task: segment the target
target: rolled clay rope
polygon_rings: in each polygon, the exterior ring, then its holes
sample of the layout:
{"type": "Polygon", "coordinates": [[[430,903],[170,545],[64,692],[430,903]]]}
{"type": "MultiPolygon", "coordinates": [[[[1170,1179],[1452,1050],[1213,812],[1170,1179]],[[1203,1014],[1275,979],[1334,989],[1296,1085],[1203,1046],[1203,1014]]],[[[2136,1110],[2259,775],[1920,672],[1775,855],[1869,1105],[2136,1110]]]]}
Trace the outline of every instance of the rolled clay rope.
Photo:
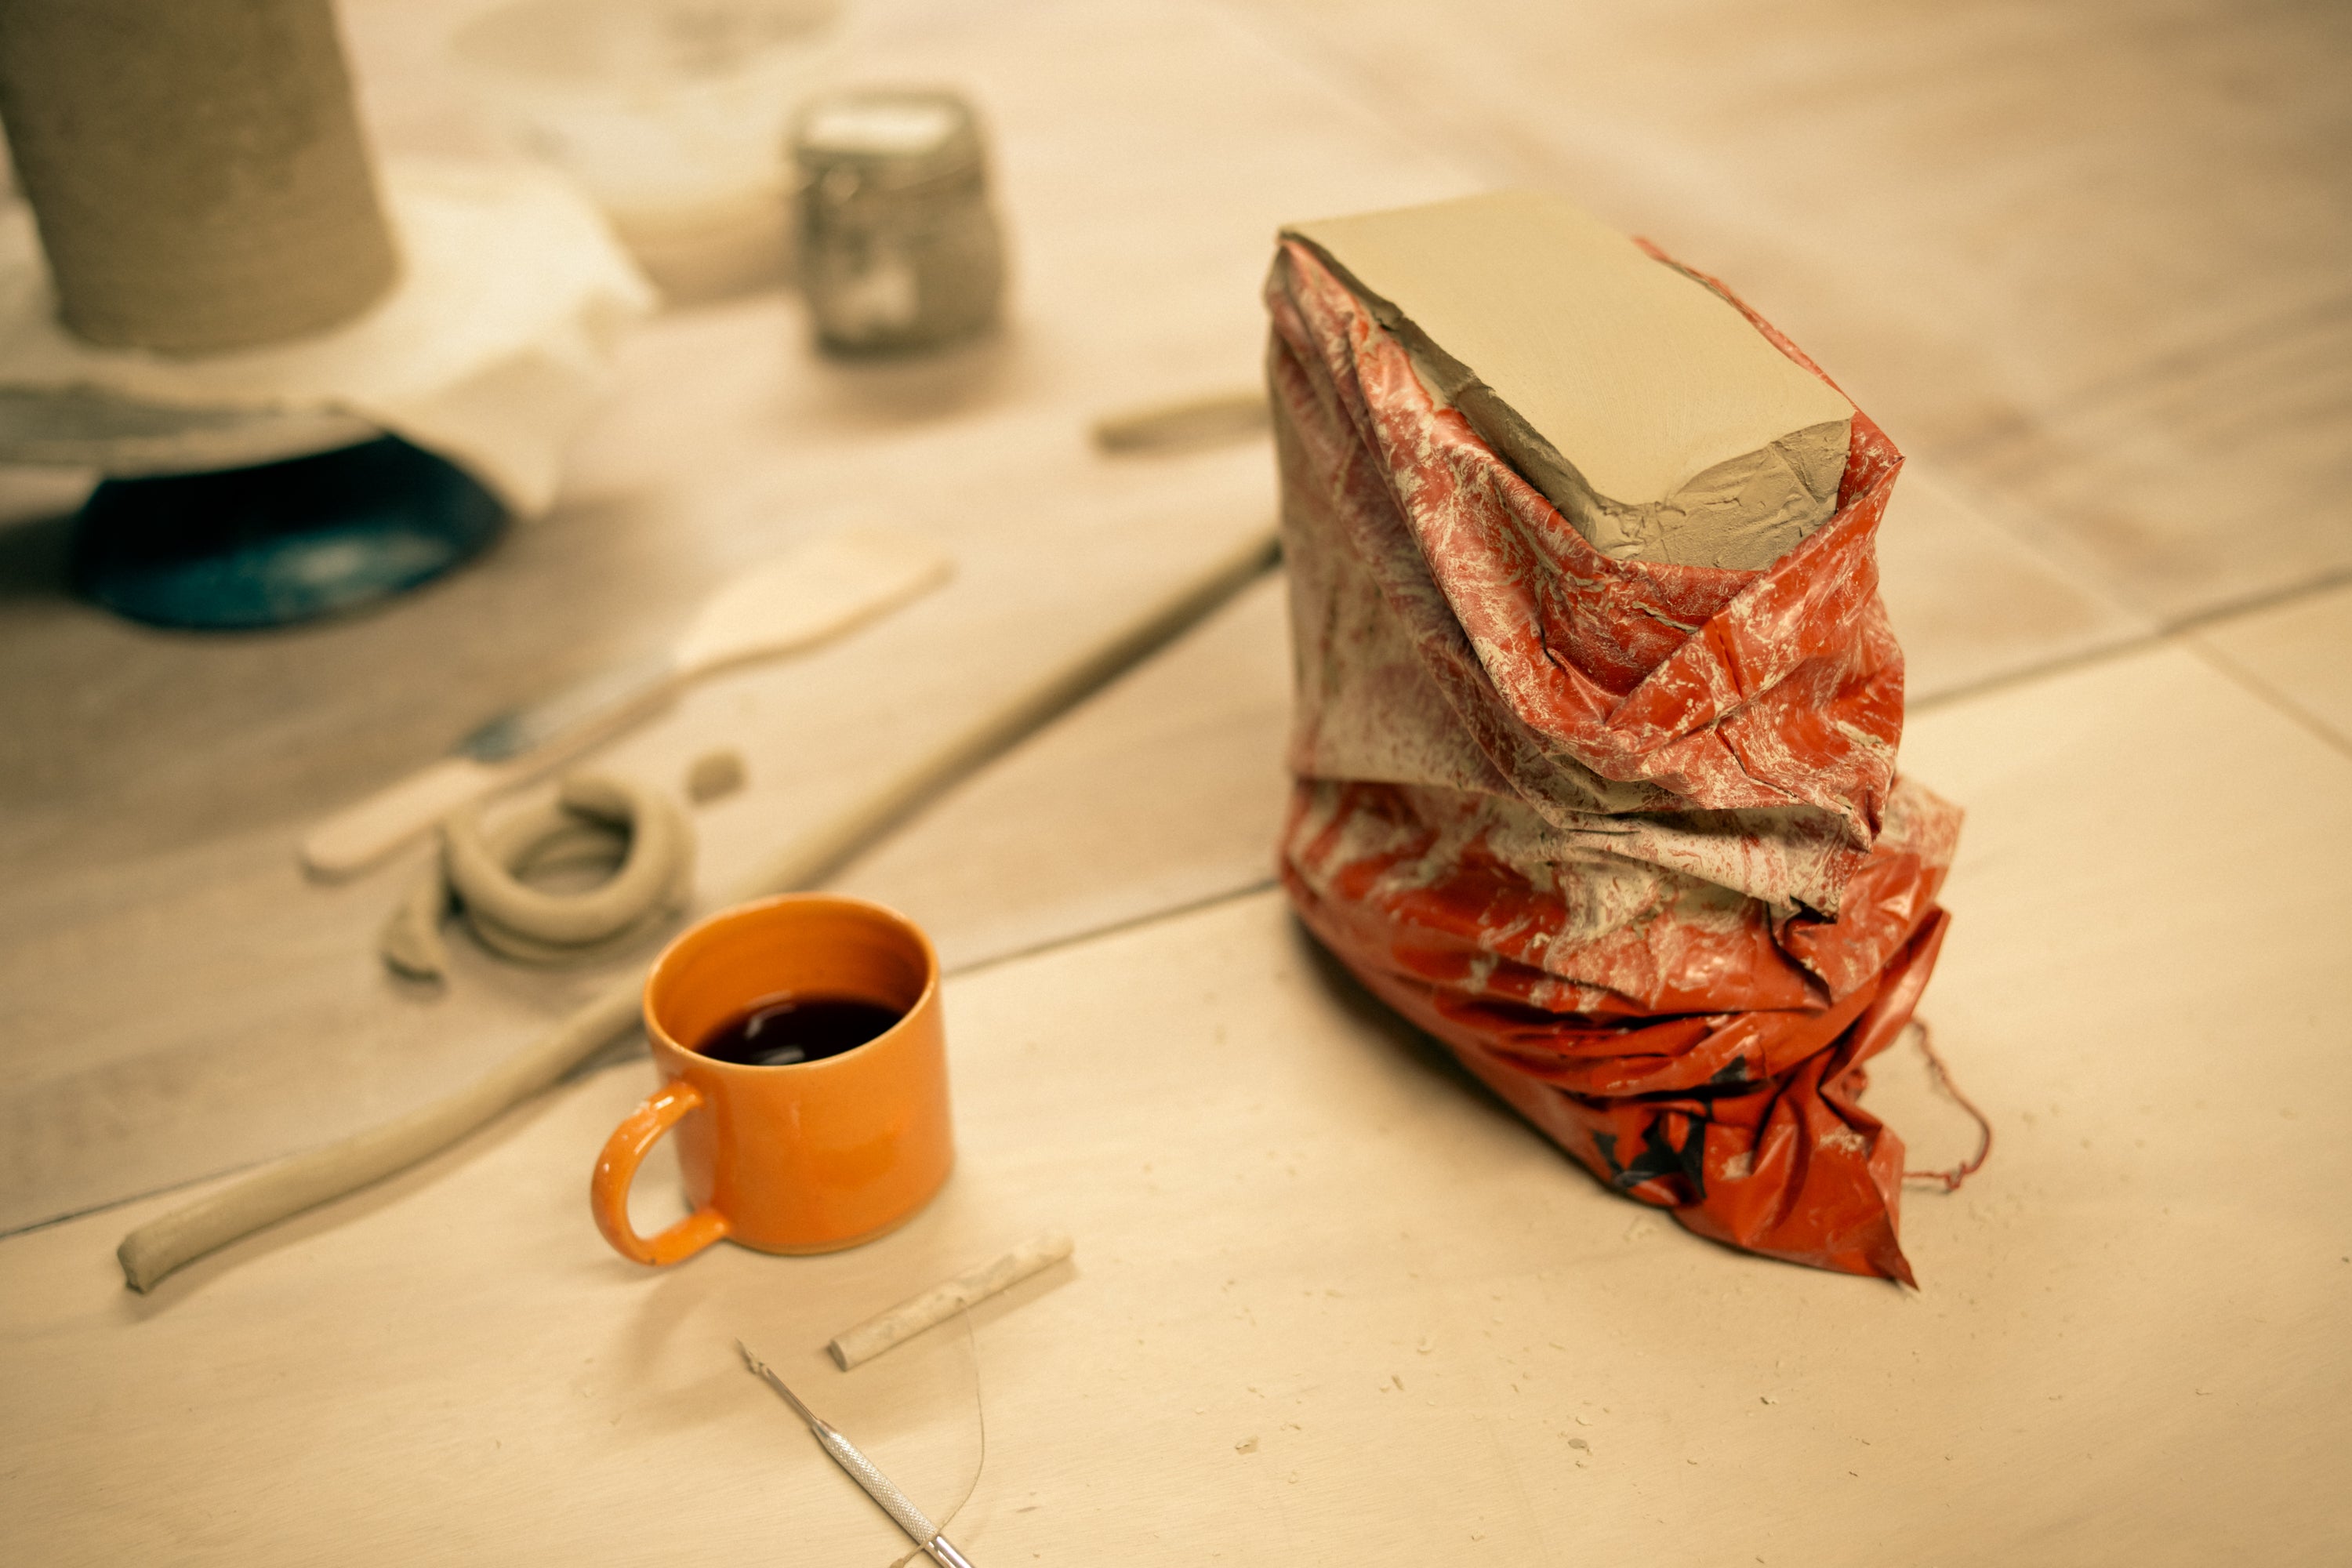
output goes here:
{"type": "MultiPolygon", "coordinates": [[[[638,967],[477,1082],[389,1123],[278,1162],[142,1226],[124,1237],[117,1253],[129,1288],[144,1292],[174,1269],[238,1237],[386,1177],[441,1150],[516,1104],[555,1083],[638,1019],[646,971],[638,967]]],[[[864,798],[803,836],[727,902],[815,886],[956,784],[1203,619],[1279,560],[1276,531],[1270,524],[1171,589],[1160,601],[994,709],[980,714],[864,798]]]]}
{"type": "Polygon", "coordinates": [[[610,956],[682,910],[691,897],[694,841],[689,821],[667,797],[615,777],[577,773],[563,780],[554,799],[529,807],[486,833],[480,806],[460,812],[444,825],[441,860],[414,886],[382,933],[378,948],[390,967],[416,978],[438,977],[449,963],[437,925],[454,893],[463,917],[484,946],[518,962],[544,966],[581,964],[610,956]],[[605,869],[613,873],[603,884],[581,892],[551,892],[530,886],[523,878],[559,869],[605,869]]]}

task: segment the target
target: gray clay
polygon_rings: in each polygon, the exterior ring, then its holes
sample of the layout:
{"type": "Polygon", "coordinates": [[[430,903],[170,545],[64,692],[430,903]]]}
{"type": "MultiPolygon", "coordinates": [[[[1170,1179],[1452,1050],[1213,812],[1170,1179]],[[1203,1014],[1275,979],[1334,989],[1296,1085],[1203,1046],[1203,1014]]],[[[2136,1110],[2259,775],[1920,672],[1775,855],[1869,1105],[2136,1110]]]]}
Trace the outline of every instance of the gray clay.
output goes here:
{"type": "Polygon", "coordinates": [[[67,326],[95,343],[194,354],[251,347],[322,331],[358,316],[393,286],[399,266],[353,107],[352,89],[330,0],[8,0],[0,5],[0,103],[20,184],[32,205],[67,326]]]}
{"type": "Polygon", "coordinates": [[[1296,226],[1284,232],[1314,248],[1402,347],[1435,405],[1454,408],[1595,547],[1613,558],[1736,568],[1764,567],[1831,517],[1847,458],[1853,407],[1834,388],[1780,352],[1722,295],[1560,199],[1529,192],[1496,194],[1296,226]]]}

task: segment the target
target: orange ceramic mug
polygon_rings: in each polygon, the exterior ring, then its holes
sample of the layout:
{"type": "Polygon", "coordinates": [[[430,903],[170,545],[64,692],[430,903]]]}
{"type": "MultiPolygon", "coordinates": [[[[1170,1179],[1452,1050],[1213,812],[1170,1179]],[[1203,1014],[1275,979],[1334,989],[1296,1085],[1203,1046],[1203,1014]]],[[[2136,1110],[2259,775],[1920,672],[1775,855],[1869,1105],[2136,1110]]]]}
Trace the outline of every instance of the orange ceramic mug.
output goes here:
{"type": "Polygon", "coordinates": [[[920,929],[881,905],[832,895],[793,894],[757,901],[712,916],[679,936],[655,963],[645,988],[644,1016],[656,1066],[665,1081],[611,1136],[591,1176],[591,1206],[601,1233],[622,1255],[646,1265],[678,1262],[723,1237],[765,1252],[817,1253],[856,1246],[910,1219],[942,1185],[953,1159],[937,957],[920,929]],[[879,1035],[837,1054],[785,1065],[750,1065],[704,1055],[740,1020],[787,1013],[796,998],[881,1007],[898,1016],[879,1035]],[[635,1233],[627,1215],[628,1187],[646,1152],[674,1129],[693,1214],[649,1238],[635,1233]]]}

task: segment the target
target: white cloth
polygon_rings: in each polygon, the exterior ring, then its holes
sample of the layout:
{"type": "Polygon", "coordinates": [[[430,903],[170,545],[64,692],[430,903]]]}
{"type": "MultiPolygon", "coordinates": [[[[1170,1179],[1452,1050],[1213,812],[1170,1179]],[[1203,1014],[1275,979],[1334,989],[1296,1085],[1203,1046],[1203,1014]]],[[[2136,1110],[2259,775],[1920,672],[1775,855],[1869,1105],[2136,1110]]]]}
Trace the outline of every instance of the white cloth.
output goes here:
{"type": "Polygon", "coordinates": [[[602,389],[622,333],[652,310],[656,298],[591,204],[552,174],[526,167],[394,160],[381,173],[385,202],[403,252],[404,272],[392,291],[363,315],[328,333],[234,353],[184,358],[90,345],[61,325],[29,210],[21,205],[0,216],[0,398],[21,413],[46,415],[47,442],[13,441],[0,418],[0,459],[53,459],[70,447],[79,461],[118,472],[170,468],[174,437],[114,437],[123,404],[156,426],[156,409],[194,415],[176,447],[190,456],[220,448],[219,427],[249,415],[301,446],[330,445],[340,417],[394,433],[465,468],[520,514],[541,512],[554,500],[565,441],[602,389]],[[79,443],[56,439],[61,410],[67,427],[85,410],[89,437],[79,443]]]}

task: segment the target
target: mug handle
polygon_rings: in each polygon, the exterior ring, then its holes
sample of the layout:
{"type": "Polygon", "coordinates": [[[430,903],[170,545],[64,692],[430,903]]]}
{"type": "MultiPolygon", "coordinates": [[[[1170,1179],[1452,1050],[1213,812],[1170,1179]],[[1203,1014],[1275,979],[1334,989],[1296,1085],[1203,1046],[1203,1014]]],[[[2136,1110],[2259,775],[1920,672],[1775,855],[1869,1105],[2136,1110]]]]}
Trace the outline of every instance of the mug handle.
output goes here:
{"type": "Polygon", "coordinates": [[[639,1237],[631,1225],[627,1209],[628,1193],[639,1163],[655,1143],[680,1119],[704,1103],[701,1092],[684,1079],[673,1079],[647,1099],[614,1130],[596,1163],[589,1186],[592,1212],[602,1235],[621,1255],[641,1264],[661,1266],[684,1260],[727,1235],[730,1226],[724,1215],[707,1205],[650,1238],[639,1237]]]}

